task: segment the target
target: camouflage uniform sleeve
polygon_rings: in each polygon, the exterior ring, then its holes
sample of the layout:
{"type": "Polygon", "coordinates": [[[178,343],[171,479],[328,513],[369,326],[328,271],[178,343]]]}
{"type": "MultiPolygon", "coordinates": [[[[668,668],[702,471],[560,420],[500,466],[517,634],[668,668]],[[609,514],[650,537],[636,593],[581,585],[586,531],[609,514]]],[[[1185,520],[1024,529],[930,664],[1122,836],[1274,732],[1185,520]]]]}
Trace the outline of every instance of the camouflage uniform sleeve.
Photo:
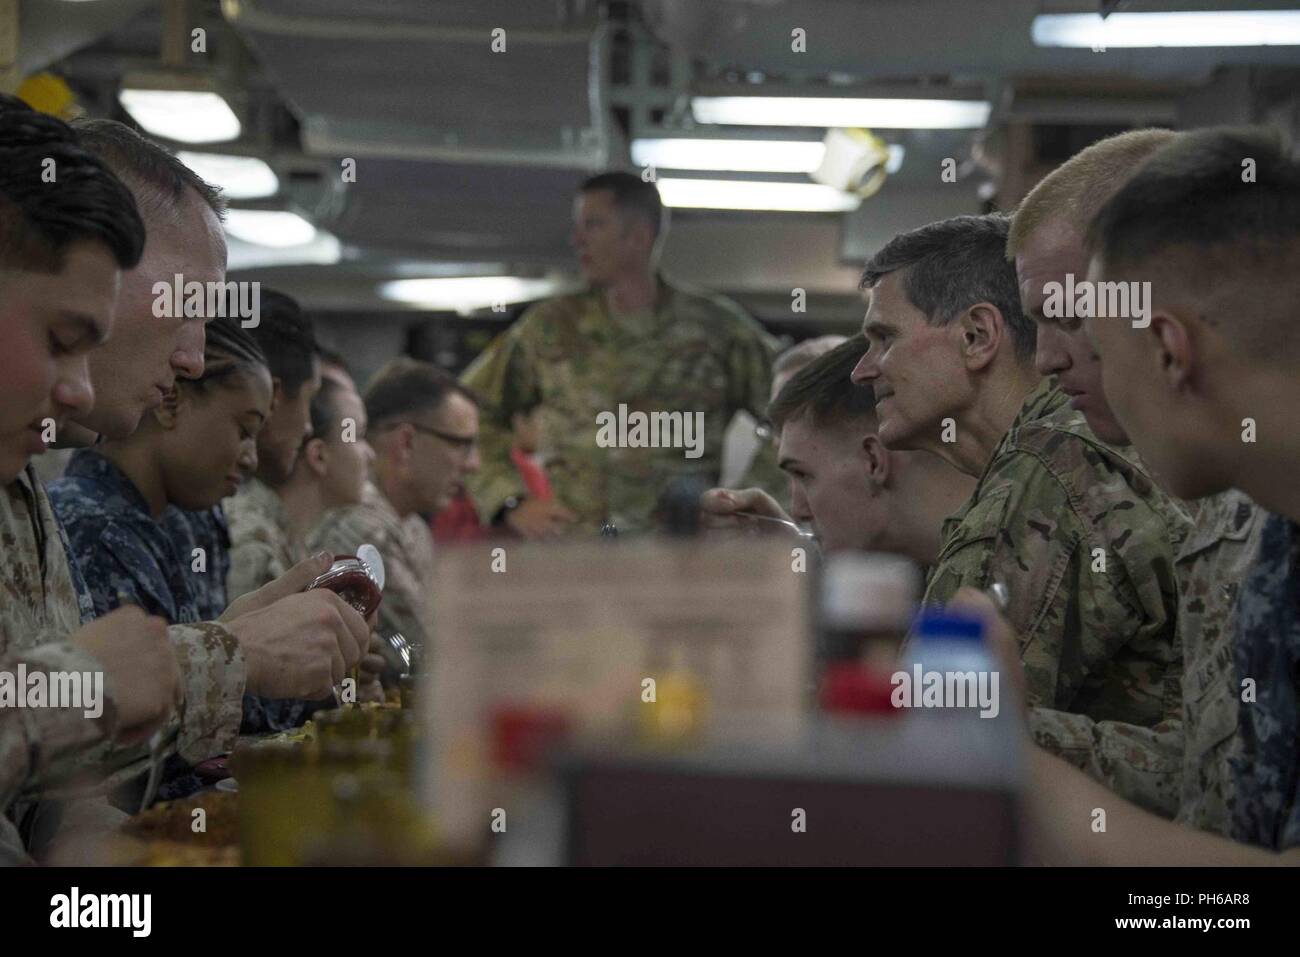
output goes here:
{"type": "Polygon", "coordinates": [[[421,578],[418,571],[402,558],[386,564],[386,580],[383,600],[379,608],[379,628],[380,633],[400,632],[416,648],[425,654],[432,648],[430,630],[425,621],[425,609],[428,603],[420,597],[431,587],[431,581],[421,578]]]}
{"type": "Polygon", "coordinates": [[[432,583],[422,575],[408,556],[399,532],[380,519],[377,513],[363,505],[345,508],[327,516],[308,538],[312,547],[328,549],[336,553],[353,554],[360,543],[369,542],[379,550],[385,564],[385,584],[378,612],[378,631],[382,633],[398,631],[413,644],[427,645],[428,631],[423,623],[421,610],[426,605],[421,598],[432,583]]]}
{"type": "Polygon", "coordinates": [[[776,349],[776,342],[758,323],[744,313],[738,305],[730,304],[737,330],[733,336],[729,359],[729,377],[733,410],[744,409],[760,420],[765,419],[772,382],[772,362],[776,349]]]}
{"type": "Polygon", "coordinates": [[[986,481],[985,489],[947,535],[929,580],[924,599],[925,604],[946,604],[962,586],[985,590],[996,580],[1007,585],[1010,600],[1007,616],[1020,638],[1028,704],[1032,707],[1068,707],[1072,695],[1061,687],[1060,624],[1071,601],[1068,585],[1079,577],[1075,574],[1084,533],[1065,492],[1047,471],[1036,466],[1031,456],[1015,455],[1002,472],[1017,471],[1017,481],[986,481]]]}
{"type": "Polygon", "coordinates": [[[480,426],[481,468],[468,478],[468,483],[483,522],[489,522],[508,497],[524,495],[524,485],[509,455],[513,439],[508,419],[514,410],[534,405],[541,400],[538,380],[524,333],[537,314],[534,307],[525,313],[512,328],[498,336],[462,375],[462,382],[479,396],[483,404],[480,426]]]}
{"type": "MultiPolygon", "coordinates": [[[[0,809],[8,807],[28,782],[40,780],[55,763],[68,759],[103,737],[104,722],[86,717],[84,708],[46,708],[0,708],[0,809]]],[[[0,659],[0,671],[14,674],[19,664],[24,664],[29,671],[54,672],[102,672],[102,667],[93,656],[67,642],[52,642],[0,659]]],[[[106,705],[103,719],[111,721],[111,708],[106,705]]]]}
{"type": "Polygon", "coordinates": [[[194,624],[170,625],[167,632],[176,650],[185,695],[185,699],[176,751],[182,758],[192,764],[233,749],[239,730],[246,673],[243,654],[236,639],[225,627],[215,621],[194,624]]]}
{"type": "Polygon", "coordinates": [[[1178,812],[1182,785],[1184,732],[1182,721],[1171,719],[1151,728],[1113,721],[1095,721],[1085,715],[1036,707],[1029,712],[1029,729],[1035,743],[1079,768],[1121,797],[1163,817],[1171,818],[1178,812]]]}
{"type": "Polygon", "coordinates": [[[250,538],[231,547],[230,554],[230,565],[226,581],[227,603],[231,602],[245,594],[261,587],[287,571],[275,548],[265,542],[250,538]]]}
{"type": "Polygon", "coordinates": [[[1019,482],[987,481],[983,491],[945,538],[926,589],[926,605],[944,605],[964,586],[984,590],[999,580],[1011,593],[1007,616],[1021,640],[1021,657],[1024,664],[1028,702],[1033,707],[1069,706],[1069,697],[1059,694],[1061,653],[1059,635],[1053,635],[1050,625],[1063,617],[1062,607],[1070,604],[1069,583],[1074,580],[1083,527],[1062,490],[1045,470],[1026,462],[1009,464],[1019,471],[1019,482]]]}

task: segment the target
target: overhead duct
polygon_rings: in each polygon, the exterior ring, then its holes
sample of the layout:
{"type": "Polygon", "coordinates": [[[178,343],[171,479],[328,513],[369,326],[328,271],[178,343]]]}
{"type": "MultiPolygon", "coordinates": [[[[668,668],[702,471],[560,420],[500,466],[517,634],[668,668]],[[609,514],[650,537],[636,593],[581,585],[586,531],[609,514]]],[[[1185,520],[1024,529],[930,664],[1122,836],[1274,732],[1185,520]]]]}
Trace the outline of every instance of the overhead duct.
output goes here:
{"type": "Polygon", "coordinates": [[[505,4],[502,0],[397,0],[361,8],[343,0],[223,0],[225,18],[244,35],[302,123],[304,149],[318,155],[428,160],[595,169],[608,164],[610,139],[603,94],[602,59],[604,33],[588,5],[580,3],[505,4]]]}

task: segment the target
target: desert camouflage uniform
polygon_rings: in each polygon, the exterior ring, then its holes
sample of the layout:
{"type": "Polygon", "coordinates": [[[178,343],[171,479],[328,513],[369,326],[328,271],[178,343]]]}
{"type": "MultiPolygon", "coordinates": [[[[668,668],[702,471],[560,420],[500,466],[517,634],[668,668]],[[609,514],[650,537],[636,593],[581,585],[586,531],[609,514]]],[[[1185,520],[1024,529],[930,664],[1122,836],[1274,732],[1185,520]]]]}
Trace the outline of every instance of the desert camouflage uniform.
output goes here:
{"type": "MultiPolygon", "coordinates": [[[[105,729],[101,721],[87,719],[83,707],[64,708],[0,708],[0,811],[11,807],[29,782],[38,781],[60,762],[64,763],[84,752],[103,737],[105,729]]],[[[103,668],[94,657],[66,641],[52,641],[13,655],[0,657],[0,673],[16,674],[19,665],[25,665],[28,672],[97,672],[103,668]]],[[[0,813],[0,866],[29,862],[16,827],[4,814],[0,813]]],[[[103,721],[111,721],[111,708],[106,702],[103,721]]]]}
{"type": "Polygon", "coordinates": [[[1008,618],[1019,634],[1029,705],[1077,712],[1098,721],[1115,721],[1149,727],[1158,724],[1169,711],[1170,669],[1177,667],[1175,632],[1178,596],[1173,557],[1191,527],[1187,514],[1157,487],[1131,454],[1099,442],[1049,378],[1028,397],[1009,431],[998,444],[969,501],[944,524],[943,546],[927,585],[925,603],[946,603],[962,585],[983,589],[1000,580],[1009,588],[1008,618]],[[1094,550],[1102,549],[1104,571],[1094,550]]]}
{"type": "Polygon", "coordinates": [[[367,543],[374,545],[383,559],[385,571],[383,598],[378,611],[378,631],[383,634],[399,631],[419,652],[431,648],[433,598],[431,592],[434,558],[434,546],[429,526],[423,518],[414,514],[401,519],[377,486],[367,482],[361,503],[329,509],[306,537],[310,551],[325,549],[337,555],[355,555],[359,545],[367,543]]]}
{"type": "MultiPolygon", "coordinates": [[[[34,654],[34,649],[65,638],[81,626],[84,603],[77,590],[63,532],[51,508],[45,491],[29,467],[0,492],[0,543],[5,561],[0,562],[0,657],[34,654]]],[[[166,737],[175,739],[167,750],[193,763],[231,749],[237,736],[245,675],[243,655],[235,638],[217,622],[173,625],[167,630],[177,655],[186,699],[180,717],[173,721],[166,737]]],[[[102,741],[63,755],[51,755],[24,784],[26,794],[77,776],[83,769],[94,768],[120,782],[147,769],[147,753],[143,747],[116,748],[102,741]]]]}
{"type": "Polygon", "coordinates": [[[307,556],[302,544],[294,539],[290,531],[288,516],[276,492],[257,478],[250,478],[243,483],[235,496],[225,499],[223,505],[231,543],[230,568],[226,583],[227,600],[232,601],[272,581],[307,556]]]}
{"type": "Polygon", "coordinates": [[[1179,594],[1178,637],[1182,667],[1171,668],[1166,719],[1150,728],[1109,721],[1095,722],[1085,716],[1049,709],[1032,709],[1029,728],[1040,745],[1066,758],[1126,799],[1189,826],[1224,834],[1228,833],[1231,785],[1227,756],[1236,729],[1237,701],[1232,664],[1231,617],[1238,590],[1257,549],[1263,513],[1240,492],[1230,491],[1200,503],[1195,527],[1185,540],[1176,559],[1179,594]]]}
{"type": "Polygon", "coordinates": [[[1263,524],[1258,555],[1241,589],[1236,610],[1233,647],[1238,682],[1254,681],[1254,700],[1240,698],[1237,734],[1229,758],[1234,781],[1232,835],[1237,839],[1277,850],[1300,846],[1300,526],[1281,515],[1268,515],[1263,524]]]}
{"type": "Polygon", "coordinates": [[[762,419],[770,386],[773,340],[735,304],[724,298],[681,289],[660,279],[660,303],[654,311],[628,315],[611,315],[600,292],[594,291],[558,298],[532,307],[467,369],[462,380],[486,401],[481,429],[482,469],[468,481],[483,520],[490,520],[509,496],[523,494],[523,486],[509,458],[511,413],[541,402],[543,456],[558,502],[580,517],[575,530],[594,535],[607,519],[628,532],[645,529],[664,486],[676,475],[695,475],[712,484],[717,483],[725,429],[741,408],[762,419]],[[698,459],[685,459],[682,448],[602,448],[597,445],[597,413],[617,413],[621,403],[631,412],[703,412],[703,454],[698,459]]]}

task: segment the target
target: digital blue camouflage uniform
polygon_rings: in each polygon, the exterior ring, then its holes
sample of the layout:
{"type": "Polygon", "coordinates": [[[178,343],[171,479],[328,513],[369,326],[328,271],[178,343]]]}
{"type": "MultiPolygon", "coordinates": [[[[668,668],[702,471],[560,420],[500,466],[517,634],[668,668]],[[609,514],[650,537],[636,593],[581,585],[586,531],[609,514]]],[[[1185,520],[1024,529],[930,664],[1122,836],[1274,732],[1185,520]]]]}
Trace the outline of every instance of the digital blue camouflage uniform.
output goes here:
{"type": "MultiPolygon", "coordinates": [[[[64,477],[51,484],[49,492],[54,507],[68,534],[74,565],[85,580],[97,616],[121,605],[120,596],[173,624],[197,622],[218,618],[225,606],[224,574],[229,567],[229,554],[222,544],[222,526],[209,512],[192,513],[200,517],[193,523],[186,520],[189,514],[169,505],[160,520],[154,520],[139,489],[108,459],[95,450],[81,449],[70,459],[64,477]],[[192,549],[204,548],[203,563],[197,560],[192,549]]],[[[244,695],[241,729],[244,733],[284,730],[301,722],[299,704],[244,695]]],[[[181,784],[168,781],[160,791],[160,799],[168,799],[181,784]]]]}
{"type": "MultiPolygon", "coordinates": [[[[205,617],[219,617],[229,604],[227,586],[230,581],[234,558],[231,535],[223,505],[218,505],[204,511],[185,511],[169,508],[163,519],[164,527],[183,555],[192,555],[195,548],[202,548],[207,556],[208,575],[196,576],[195,590],[198,607],[205,617]]],[[[246,694],[243,700],[243,716],[240,730],[244,735],[288,730],[303,724],[314,711],[334,706],[333,700],[310,702],[297,699],[275,699],[246,694]]]]}
{"type": "Polygon", "coordinates": [[[1239,594],[1233,644],[1239,688],[1246,679],[1254,681],[1255,701],[1244,692],[1239,708],[1237,738],[1229,759],[1234,778],[1233,836],[1239,840],[1277,850],[1300,846],[1300,527],[1283,516],[1271,515],[1265,520],[1257,558],[1239,594]]]}
{"type": "Polygon", "coordinates": [[[230,566],[230,536],[221,506],[217,505],[208,510],[189,512],[170,506],[163,515],[161,523],[182,557],[190,556],[192,568],[195,549],[201,549],[206,561],[206,573],[191,575],[191,581],[200,620],[217,619],[223,614],[227,606],[226,579],[230,566]]]}

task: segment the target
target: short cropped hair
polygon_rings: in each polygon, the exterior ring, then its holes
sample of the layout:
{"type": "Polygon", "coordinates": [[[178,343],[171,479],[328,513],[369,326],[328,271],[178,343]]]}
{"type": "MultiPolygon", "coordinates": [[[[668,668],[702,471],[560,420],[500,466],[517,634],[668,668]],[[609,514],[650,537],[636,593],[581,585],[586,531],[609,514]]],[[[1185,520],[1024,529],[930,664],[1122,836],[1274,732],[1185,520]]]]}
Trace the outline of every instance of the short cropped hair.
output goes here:
{"type": "Polygon", "coordinates": [[[1015,267],[1004,258],[1010,218],[1003,213],[963,215],[933,223],[898,235],[877,252],[865,266],[861,288],[873,288],[884,276],[900,271],[902,290],[914,306],[924,313],[930,325],[945,326],[971,306],[984,302],[995,305],[1005,320],[1017,359],[1023,362],[1033,357],[1036,346],[1036,325],[1022,312],[1015,267]]]}
{"type": "Polygon", "coordinates": [[[857,385],[851,379],[851,372],[868,349],[865,336],[858,334],[804,366],[783,387],[768,408],[768,417],[777,429],[807,411],[813,424],[820,427],[842,424],[875,416],[874,392],[870,387],[857,385]]]}
{"type": "Polygon", "coordinates": [[[108,248],[119,268],[127,271],[139,263],[145,242],[145,229],[132,194],[104,163],[79,145],[73,130],[60,120],[35,111],[14,97],[0,94],[0,267],[55,273],[62,271],[67,248],[80,240],[98,241],[108,248]]]}
{"type": "Polygon", "coordinates": [[[829,352],[847,340],[843,335],[826,335],[803,340],[789,347],[776,356],[772,364],[773,377],[786,373],[796,372],[821,356],[829,352]]]}
{"type": "Polygon", "coordinates": [[[590,177],[581,184],[579,191],[583,193],[606,189],[611,192],[615,207],[622,212],[640,216],[652,225],[654,235],[657,239],[664,223],[664,208],[656,185],[652,182],[647,182],[638,175],[621,171],[610,171],[590,177]]]}
{"type": "Polygon", "coordinates": [[[321,387],[310,402],[311,437],[326,440],[334,434],[340,421],[339,399],[349,392],[335,381],[326,379],[322,381],[321,387]]]}
{"type": "Polygon", "coordinates": [[[1229,333],[1228,339],[1243,352],[1267,362],[1292,361],[1300,354],[1300,326],[1293,319],[1295,301],[1300,301],[1300,161],[1276,133],[1261,128],[1220,128],[1188,131],[1159,151],[1101,208],[1085,239],[1090,252],[1100,256],[1107,270],[1129,274],[1160,273],[1172,286],[1196,296],[1201,317],[1229,333]]]}
{"type": "Polygon", "coordinates": [[[73,125],[83,147],[103,160],[115,174],[132,187],[143,216],[174,215],[173,211],[187,190],[193,190],[220,219],[224,219],[226,204],[220,189],[204,180],[186,166],[171,152],[122,123],[106,119],[77,120],[73,125]]]}
{"type": "Polygon", "coordinates": [[[1006,248],[1007,259],[1014,259],[1034,233],[1049,220],[1061,220],[1083,237],[1097,212],[1147,158],[1180,135],[1173,131],[1153,128],[1125,132],[1102,140],[1084,149],[1057,168],[1034,187],[1014,212],[1006,248]]]}
{"type": "MultiPolygon", "coordinates": [[[[259,324],[249,330],[266,356],[272,376],[280,381],[281,387],[287,396],[294,396],[312,376],[316,367],[318,348],[311,319],[293,298],[276,290],[260,289],[259,324]]],[[[237,315],[233,309],[228,314],[237,315]]]]}
{"type": "Polygon", "coordinates": [[[428,362],[407,357],[399,357],[389,361],[377,371],[366,386],[363,396],[370,428],[375,431],[402,420],[407,417],[438,410],[452,393],[460,394],[477,407],[479,403],[478,397],[449,374],[428,362]]]}

